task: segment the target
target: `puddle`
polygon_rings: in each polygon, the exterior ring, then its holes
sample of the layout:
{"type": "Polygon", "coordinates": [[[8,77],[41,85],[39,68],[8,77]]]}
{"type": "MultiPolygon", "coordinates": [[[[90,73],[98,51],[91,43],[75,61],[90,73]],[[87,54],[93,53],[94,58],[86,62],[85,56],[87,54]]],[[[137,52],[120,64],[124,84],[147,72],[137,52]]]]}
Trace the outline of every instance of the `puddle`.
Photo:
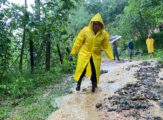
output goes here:
{"type": "Polygon", "coordinates": [[[116,90],[121,88],[121,85],[118,83],[113,83],[109,85],[109,89],[116,89],[116,90]]]}
{"type": "MultiPolygon", "coordinates": [[[[103,100],[106,97],[108,97],[114,94],[115,91],[121,88],[128,83],[132,83],[136,81],[136,80],[133,76],[134,70],[130,70],[128,73],[124,68],[129,64],[133,64],[131,63],[113,63],[106,60],[103,60],[102,66],[101,68],[109,71],[107,72],[109,73],[103,74],[100,77],[100,82],[98,86],[98,88],[95,93],[91,93],[91,83],[88,77],[82,83],[81,89],[84,89],[84,91],[76,92],[74,87],[73,90],[72,94],[65,96],[61,97],[60,100],[60,108],[49,116],[48,120],[101,120],[101,118],[98,113],[96,109],[96,104],[103,100]],[[109,83],[108,81],[113,81],[113,83],[109,83]]],[[[115,120],[119,120],[116,118],[112,119],[115,120]]],[[[113,114],[112,117],[115,117],[113,114]]],[[[108,117],[109,119],[110,120],[110,117],[108,117]]],[[[107,120],[105,119],[104,119],[102,120],[107,120]]]]}

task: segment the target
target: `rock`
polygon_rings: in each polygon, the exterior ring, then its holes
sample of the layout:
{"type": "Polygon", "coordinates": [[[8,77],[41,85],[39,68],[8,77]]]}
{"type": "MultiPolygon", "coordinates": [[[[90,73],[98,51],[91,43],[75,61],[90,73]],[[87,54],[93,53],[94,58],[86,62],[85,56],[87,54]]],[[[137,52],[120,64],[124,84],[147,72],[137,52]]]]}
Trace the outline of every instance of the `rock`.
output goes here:
{"type": "Polygon", "coordinates": [[[118,100],[115,100],[111,102],[112,107],[113,106],[118,104],[118,100]]]}
{"type": "Polygon", "coordinates": [[[142,108],[140,104],[135,104],[134,108],[137,109],[141,109],[142,108]]]}
{"type": "Polygon", "coordinates": [[[144,101],[142,102],[135,102],[134,108],[137,109],[145,109],[150,107],[148,105],[147,102],[144,101]]]}
{"type": "Polygon", "coordinates": [[[116,112],[122,112],[122,110],[119,106],[116,110],[116,112]]]}
{"type": "Polygon", "coordinates": [[[125,87],[129,88],[133,87],[133,84],[127,84],[127,86],[125,87]]]}
{"type": "Polygon", "coordinates": [[[100,74],[103,74],[108,73],[108,70],[102,70],[101,69],[100,74]]]}
{"type": "MultiPolygon", "coordinates": [[[[144,61],[143,63],[140,64],[144,67],[139,66],[138,65],[139,69],[134,75],[136,79],[138,79],[137,83],[131,84],[132,83],[127,84],[124,88],[118,89],[113,96],[106,98],[105,101],[106,107],[105,107],[108,111],[109,112],[114,111],[118,112],[122,112],[122,110],[129,110],[132,112],[129,114],[125,113],[124,116],[125,117],[132,116],[136,119],[143,119],[139,112],[140,109],[144,111],[147,111],[148,108],[154,105],[150,103],[149,100],[154,100],[158,101],[158,105],[162,108],[163,108],[163,100],[160,100],[163,95],[163,85],[161,81],[160,82],[159,84],[156,80],[156,79],[160,70],[159,68],[148,66],[151,65],[149,62],[144,61]],[[109,104],[107,104],[107,101],[109,101],[109,104]]],[[[148,118],[145,114],[146,119],[147,118],[149,119],[147,120],[152,120],[155,118],[150,115],[148,118]]],[[[126,69],[126,70],[130,70],[130,69],[135,66],[131,66],[127,68],[126,69]]],[[[159,120],[161,119],[156,116],[155,120],[157,119],[159,120]]],[[[105,104],[103,107],[104,108],[105,104]]]]}
{"type": "Polygon", "coordinates": [[[158,116],[154,116],[153,119],[154,120],[163,120],[163,118],[158,116]]]}
{"type": "Polygon", "coordinates": [[[163,95],[163,84],[158,90],[157,88],[158,92],[159,93],[163,95]]]}
{"type": "Polygon", "coordinates": [[[131,112],[131,116],[135,117],[139,114],[138,111],[134,110],[135,111],[131,112]]]}
{"type": "Polygon", "coordinates": [[[108,97],[108,100],[111,100],[112,98],[113,97],[108,97]]]}
{"type": "Polygon", "coordinates": [[[139,100],[145,100],[146,99],[145,96],[141,95],[136,95],[138,96],[134,96],[130,99],[134,101],[139,100]]]}
{"type": "Polygon", "coordinates": [[[160,100],[161,98],[160,94],[154,94],[153,99],[154,100],[160,100]]]}
{"type": "Polygon", "coordinates": [[[129,67],[124,70],[128,71],[130,70],[130,67],[129,67]]]}
{"type": "Polygon", "coordinates": [[[154,106],[152,103],[148,102],[147,104],[150,108],[150,106],[154,106]]]}
{"type": "Polygon", "coordinates": [[[150,93],[146,94],[146,98],[150,99],[151,100],[160,100],[161,98],[160,94],[149,92],[150,93]]]}
{"type": "Polygon", "coordinates": [[[108,83],[114,83],[116,81],[108,81],[108,83]]]}
{"type": "Polygon", "coordinates": [[[122,110],[130,110],[132,108],[128,105],[124,105],[126,106],[122,107],[122,110]]]}
{"type": "Polygon", "coordinates": [[[108,110],[108,112],[116,111],[117,107],[118,106],[112,106],[114,107],[109,107],[108,110]]]}
{"type": "Polygon", "coordinates": [[[98,109],[102,107],[102,104],[101,103],[97,103],[96,106],[97,110],[98,109]]]}
{"type": "Polygon", "coordinates": [[[163,80],[163,76],[162,77],[161,75],[160,80],[163,80]]]}
{"type": "Polygon", "coordinates": [[[83,88],[82,91],[82,92],[86,92],[87,90],[87,88],[83,88]]]}
{"type": "Polygon", "coordinates": [[[163,98],[159,101],[161,106],[162,104],[163,106],[163,98]]]}
{"type": "Polygon", "coordinates": [[[59,108],[60,106],[60,104],[61,98],[57,97],[59,98],[55,98],[51,103],[51,104],[53,107],[54,108],[59,108]]]}
{"type": "Polygon", "coordinates": [[[162,110],[163,108],[163,98],[159,101],[158,105],[159,105],[162,110]]]}
{"type": "Polygon", "coordinates": [[[128,92],[131,93],[133,92],[133,89],[129,89],[128,92]]]}
{"type": "Polygon", "coordinates": [[[146,76],[149,77],[153,76],[153,73],[151,71],[150,73],[146,73],[146,76]]]}
{"type": "Polygon", "coordinates": [[[139,65],[131,65],[131,67],[139,67],[139,65]]]}
{"type": "Polygon", "coordinates": [[[124,117],[128,117],[129,115],[129,113],[124,113],[124,117]]]}
{"type": "Polygon", "coordinates": [[[74,92],[71,90],[67,92],[70,94],[72,94],[74,92]]]}
{"type": "Polygon", "coordinates": [[[163,68],[163,64],[160,64],[155,67],[157,68],[163,68]]]}
{"type": "Polygon", "coordinates": [[[147,66],[151,65],[152,64],[146,61],[143,61],[143,62],[138,65],[147,66]]]}

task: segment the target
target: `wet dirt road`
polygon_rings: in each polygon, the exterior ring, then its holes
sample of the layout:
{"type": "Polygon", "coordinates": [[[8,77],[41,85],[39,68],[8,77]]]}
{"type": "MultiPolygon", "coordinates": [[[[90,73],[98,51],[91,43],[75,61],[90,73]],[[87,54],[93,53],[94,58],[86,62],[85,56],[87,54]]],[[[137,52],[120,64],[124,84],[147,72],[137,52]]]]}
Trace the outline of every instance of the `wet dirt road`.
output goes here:
{"type": "Polygon", "coordinates": [[[112,62],[108,60],[104,57],[102,61],[101,68],[103,70],[108,70],[108,73],[102,74],[100,77],[100,83],[98,84],[98,88],[95,93],[91,93],[91,83],[89,79],[90,78],[85,78],[82,83],[80,92],[76,92],[75,89],[75,85],[72,89],[72,94],[65,96],[63,96],[58,99],[59,103],[59,109],[51,114],[48,119],[49,120],[118,120],[123,118],[118,114],[113,114],[110,116],[107,115],[109,114],[105,114],[105,111],[101,112],[98,112],[96,108],[96,104],[100,102],[106,97],[107,97],[111,96],[115,94],[114,92],[121,88],[123,88],[126,84],[130,83],[134,83],[138,80],[133,76],[137,68],[134,68],[130,70],[131,71],[126,70],[127,66],[140,63],[140,61],[128,62],[124,62],[120,63],[112,62]]]}

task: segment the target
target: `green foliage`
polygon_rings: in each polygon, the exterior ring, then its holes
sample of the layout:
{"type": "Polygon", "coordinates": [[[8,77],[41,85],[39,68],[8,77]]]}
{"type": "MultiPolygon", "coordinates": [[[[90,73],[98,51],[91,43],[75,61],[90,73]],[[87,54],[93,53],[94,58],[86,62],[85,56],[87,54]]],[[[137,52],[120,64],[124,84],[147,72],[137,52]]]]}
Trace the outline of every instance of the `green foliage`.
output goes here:
{"type": "MultiPolygon", "coordinates": [[[[0,2],[0,6],[3,5],[0,9],[0,64],[0,86],[1,94],[12,95],[15,97],[23,96],[23,95],[28,93],[28,90],[33,88],[45,83],[49,83],[52,78],[51,71],[46,73],[45,74],[44,67],[45,60],[46,54],[45,55],[46,46],[46,42],[49,38],[52,47],[51,49],[54,53],[51,54],[51,61],[54,61],[58,63],[50,64],[53,66],[52,70],[56,70],[62,68],[59,72],[64,71],[67,73],[73,69],[69,67],[68,56],[65,51],[66,48],[70,46],[65,43],[68,39],[72,41],[73,37],[72,39],[66,30],[68,23],[68,19],[70,15],[69,11],[74,9],[79,1],[75,1],[51,0],[52,1],[42,3],[42,2],[36,4],[33,8],[34,12],[33,13],[27,10],[27,6],[22,6],[15,4],[9,4],[8,2],[2,1],[0,2]],[[35,71],[34,74],[29,73],[30,67],[30,62],[29,41],[32,40],[34,44],[33,46],[34,52],[34,62],[35,66],[34,67],[35,71]],[[65,56],[64,60],[64,64],[60,68],[57,64],[60,62],[58,56],[58,50],[55,50],[57,44],[61,44],[61,52],[62,56],[65,56]],[[22,47],[22,44],[24,44],[24,50],[23,48],[24,53],[23,60],[23,73],[19,73],[18,67],[19,63],[20,55],[22,47]],[[39,76],[40,71],[46,75],[41,78],[40,74],[39,76]],[[25,38],[23,38],[23,31],[25,31],[25,38]],[[26,41],[23,43],[23,39],[26,41]]],[[[58,70],[57,73],[58,75],[58,70]]]]}
{"type": "MultiPolygon", "coordinates": [[[[162,64],[163,56],[163,49],[159,49],[155,50],[153,55],[143,54],[145,55],[136,55],[132,58],[135,60],[147,60],[151,59],[158,60],[160,64],[161,62],[162,64]]],[[[129,55],[127,54],[123,54],[122,53],[121,58],[129,59],[129,55]]]]}
{"type": "Polygon", "coordinates": [[[135,50],[140,50],[146,53],[147,53],[146,39],[148,38],[140,38],[138,39],[134,42],[135,50]]]}
{"type": "Polygon", "coordinates": [[[158,62],[159,64],[163,65],[163,56],[158,62]]]}
{"type": "Polygon", "coordinates": [[[111,22],[115,20],[116,15],[122,13],[124,8],[127,4],[126,0],[86,0],[88,1],[84,4],[86,7],[86,8],[89,12],[90,13],[94,15],[99,12],[100,13],[102,14],[104,22],[106,23],[111,22]]]}
{"type": "MultiPolygon", "coordinates": [[[[26,89],[28,90],[28,94],[22,96],[18,98],[10,98],[3,102],[0,108],[0,119],[6,119],[4,118],[13,119],[21,119],[19,120],[25,119],[29,120],[33,119],[35,120],[46,119],[50,113],[56,109],[52,107],[51,101],[56,97],[67,94],[67,93],[72,86],[72,79],[71,81],[67,81],[66,79],[67,75],[59,73],[57,72],[60,72],[56,70],[52,70],[49,74],[45,75],[41,75],[40,73],[41,76],[39,80],[41,81],[43,78],[44,82],[47,78],[47,76],[52,76],[50,77],[54,79],[48,80],[51,82],[47,83],[47,82],[40,84],[39,82],[36,83],[38,87],[35,86],[35,87],[31,89],[30,88],[26,89]]],[[[38,81],[37,76],[36,77],[37,81],[38,81]]],[[[24,86],[26,86],[25,83],[24,86]]],[[[34,81],[33,79],[32,82],[34,81]]]]}
{"type": "Polygon", "coordinates": [[[0,40],[0,77],[1,75],[0,80],[1,83],[1,79],[2,81],[5,76],[6,78],[5,73],[5,72],[9,66],[9,61],[11,58],[12,57],[10,47],[11,49],[11,41],[10,36],[11,38],[11,33],[7,30],[10,28],[8,23],[5,21],[7,21],[7,17],[5,13],[6,12],[7,12],[4,8],[4,10],[2,9],[0,13],[0,37],[1,35],[0,40]]]}
{"type": "MultiPolygon", "coordinates": [[[[154,40],[154,49],[158,50],[156,49],[162,49],[163,47],[163,38],[162,40],[163,36],[163,32],[160,32],[156,33],[152,35],[154,40]]],[[[147,52],[146,41],[147,37],[145,38],[141,38],[137,39],[134,43],[136,49],[134,50],[140,50],[146,52],[147,52]]]]}
{"type": "MultiPolygon", "coordinates": [[[[74,63],[65,63],[67,64],[60,65],[57,67],[52,69],[51,71],[47,72],[46,73],[40,70],[41,71],[37,71],[32,75],[28,72],[24,73],[24,75],[20,74],[20,76],[17,76],[17,78],[10,76],[10,79],[12,80],[4,82],[2,86],[1,84],[0,87],[1,93],[6,94],[11,97],[14,98],[20,98],[24,96],[28,96],[28,95],[32,94],[32,90],[36,89],[35,88],[49,84],[53,81],[55,84],[59,84],[57,83],[60,82],[60,79],[58,79],[59,76],[63,74],[63,78],[64,76],[64,74],[68,74],[73,72],[74,68],[74,63]]],[[[17,74],[19,74],[18,72],[17,74]]]]}
{"type": "MultiPolygon", "coordinates": [[[[157,26],[162,19],[162,14],[161,12],[163,8],[162,6],[163,4],[161,1],[161,0],[156,1],[152,0],[128,0],[128,4],[124,9],[124,13],[117,16],[116,17],[115,21],[114,21],[108,25],[110,25],[111,33],[113,34],[117,34],[122,35],[122,37],[123,41],[127,42],[130,39],[134,39],[139,45],[143,43],[143,47],[144,46],[142,49],[145,49],[145,45],[144,42],[147,37],[149,33],[153,32],[153,29],[157,28],[157,26]]],[[[137,46],[139,50],[139,46],[137,44],[137,46]]],[[[123,47],[122,44],[121,47],[123,47]]]]}
{"type": "MultiPolygon", "coordinates": [[[[6,0],[0,0],[0,101],[4,101],[9,99],[13,99],[8,104],[4,104],[0,109],[0,119],[4,119],[4,116],[8,116],[8,112],[19,103],[23,106],[27,106],[33,102],[40,99],[36,97],[32,98],[35,90],[39,88],[41,92],[46,86],[52,83],[56,85],[60,84],[65,76],[65,74],[71,74],[75,68],[76,61],[76,57],[73,62],[69,62],[69,50],[71,47],[77,33],[85,26],[87,26],[92,16],[94,16],[97,12],[101,13],[107,28],[111,35],[117,34],[122,36],[122,38],[119,42],[119,45],[122,50],[127,48],[126,46],[129,39],[134,39],[135,49],[146,51],[146,46],[145,41],[149,32],[153,31],[153,29],[157,27],[162,20],[163,16],[162,12],[163,10],[163,4],[162,0],[74,0],[56,0],[44,1],[35,0],[35,5],[32,6],[33,12],[28,11],[28,6],[26,5],[9,4],[6,0]],[[31,71],[31,60],[30,41],[33,41],[33,54],[34,62],[33,71],[31,71]],[[47,56],[50,54],[50,60],[51,70],[45,72],[45,67],[47,56]],[[19,70],[20,58],[23,50],[22,63],[22,71],[19,70]],[[48,47],[48,41],[50,44],[50,53],[46,51],[48,47]],[[16,99],[24,99],[23,102],[17,102],[16,99]],[[60,56],[63,60],[63,64],[61,64],[60,56]],[[57,50],[59,45],[60,52],[57,50]],[[25,48],[22,48],[23,44],[25,48]]],[[[19,119],[44,119],[49,114],[44,111],[52,110],[50,103],[50,99],[46,99],[46,101],[41,101],[32,106],[19,114],[14,118],[19,119]],[[39,105],[40,102],[43,104],[39,105]]],[[[163,48],[163,33],[161,32],[154,35],[156,52],[154,54],[154,59],[162,55],[162,50],[156,50],[163,48]]],[[[51,94],[62,95],[72,83],[67,83],[64,87],[57,86],[51,94]]],[[[147,59],[146,55],[143,59],[147,59]]]]}
{"type": "Polygon", "coordinates": [[[153,34],[153,39],[154,37],[155,42],[154,45],[155,43],[155,48],[160,49],[162,49],[163,47],[163,32],[158,32],[160,33],[153,34]]]}
{"type": "Polygon", "coordinates": [[[77,34],[83,27],[88,25],[89,21],[93,15],[94,14],[89,14],[87,10],[84,6],[81,6],[80,8],[73,10],[71,10],[72,14],[70,15],[68,20],[69,26],[67,26],[67,31],[75,36],[77,35],[77,34]]]}

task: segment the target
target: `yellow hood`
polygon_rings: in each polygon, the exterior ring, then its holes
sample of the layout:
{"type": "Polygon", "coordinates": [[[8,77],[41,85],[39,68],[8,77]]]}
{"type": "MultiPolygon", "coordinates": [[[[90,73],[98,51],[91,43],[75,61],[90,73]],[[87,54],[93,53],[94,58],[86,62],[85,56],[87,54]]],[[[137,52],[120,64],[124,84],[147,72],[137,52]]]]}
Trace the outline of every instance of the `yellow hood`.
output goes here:
{"type": "Polygon", "coordinates": [[[103,26],[103,30],[105,28],[104,25],[103,19],[102,18],[100,14],[101,13],[97,13],[90,21],[89,23],[89,27],[92,28],[91,23],[95,21],[98,22],[100,22],[103,26]]]}

